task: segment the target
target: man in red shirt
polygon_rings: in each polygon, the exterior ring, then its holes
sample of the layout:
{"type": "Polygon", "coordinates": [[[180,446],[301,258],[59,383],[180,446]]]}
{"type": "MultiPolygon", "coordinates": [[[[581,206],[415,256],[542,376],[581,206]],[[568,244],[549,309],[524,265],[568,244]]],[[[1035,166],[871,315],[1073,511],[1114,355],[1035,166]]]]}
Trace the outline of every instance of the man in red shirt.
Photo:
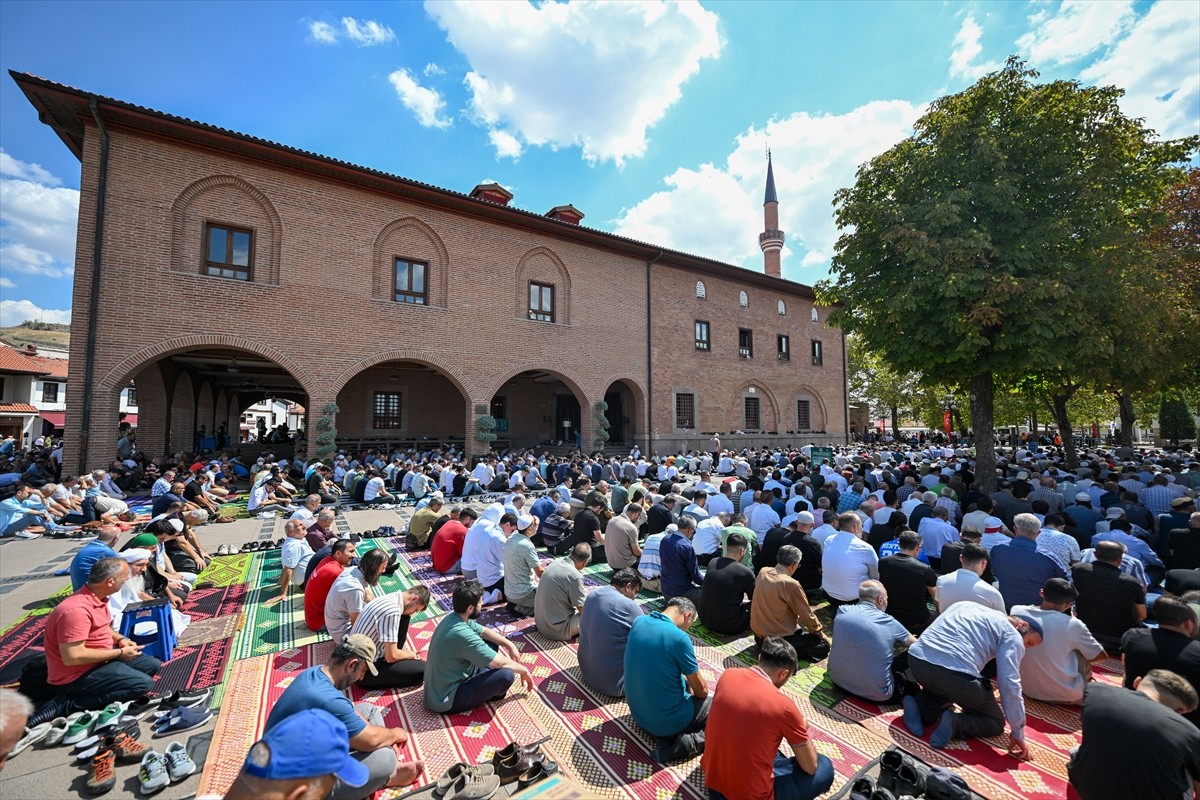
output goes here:
{"type": "Polygon", "coordinates": [[[805,719],[793,700],[778,691],[797,671],[797,656],[793,646],[779,637],[768,637],[761,645],[758,666],[750,669],[729,669],[719,679],[711,706],[706,733],[706,747],[701,761],[711,800],[812,800],[831,788],[835,775],[832,763],[826,756],[818,754],[810,740],[805,719]],[[776,749],[784,738],[792,747],[796,757],[790,759],[776,749]]]}
{"type": "Polygon", "coordinates": [[[304,590],[304,611],[306,625],[310,631],[320,631],[326,627],[325,614],[325,604],[333,583],[345,568],[357,555],[355,543],[348,539],[340,539],[332,545],[331,556],[322,561],[308,581],[304,590]]]}
{"type": "Polygon", "coordinates": [[[458,520],[450,519],[443,523],[434,536],[431,547],[431,553],[433,569],[441,574],[461,573],[461,560],[465,538],[468,530],[477,518],[477,512],[470,508],[464,508],[460,514],[458,520]]]}
{"type": "Polygon", "coordinates": [[[92,566],[87,583],[57,606],[47,617],[44,640],[48,671],[48,682],[82,709],[101,709],[111,703],[132,700],[150,691],[154,685],[152,677],[161,667],[160,660],[140,653],[142,648],[129,639],[122,637],[112,629],[112,618],[107,601],[108,597],[118,592],[130,575],[130,565],[122,558],[102,558],[92,566]]]}

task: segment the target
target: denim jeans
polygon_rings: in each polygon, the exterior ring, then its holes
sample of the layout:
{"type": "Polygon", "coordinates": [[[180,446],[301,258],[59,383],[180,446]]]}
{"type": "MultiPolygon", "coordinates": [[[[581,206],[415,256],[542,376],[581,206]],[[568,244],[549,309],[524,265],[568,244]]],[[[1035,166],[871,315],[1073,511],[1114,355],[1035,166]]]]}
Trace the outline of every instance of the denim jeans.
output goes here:
{"type": "Polygon", "coordinates": [[[459,685],[455,693],[454,701],[449,713],[462,713],[478,707],[489,701],[502,699],[517,676],[511,669],[505,668],[498,669],[486,668],[459,685]]]}
{"type": "Polygon", "coordinates": [[[151,691],[154,685],[152,677],[160,670],[161,662],[156,658],[145,655],[139,655],[128,663],[118,660],[110,661],[95,667],[71,683],[58,687],[61,693],[72,698],[78,707],[88,710],[101,709],[113,702],[122,702],[132,700],[151,691]]]}
{"type": "MultiPolygon", "coordinates": [[[[777,752],[773,768],[774,780],[774,800],[813,800],[827,791],[832,785],[835,775],[833,766],[829,758],[823,755],[818,755],[816,772],[810,776],[798,767],[794,759],[777,752]]],[[[709,789],[709,800],[731,800],[715,790],[709,789]]]]}

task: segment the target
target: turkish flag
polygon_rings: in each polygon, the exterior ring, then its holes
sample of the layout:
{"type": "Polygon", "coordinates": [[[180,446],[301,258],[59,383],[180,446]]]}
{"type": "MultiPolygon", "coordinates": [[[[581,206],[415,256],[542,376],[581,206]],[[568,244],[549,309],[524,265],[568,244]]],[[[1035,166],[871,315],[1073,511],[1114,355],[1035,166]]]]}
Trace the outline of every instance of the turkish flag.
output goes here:
{"type": "Polygon", "coordinates": [[[949,410],[945,410],[943,418],[943,427],[946,434],[951,434],[951,413],[949,410]]]}

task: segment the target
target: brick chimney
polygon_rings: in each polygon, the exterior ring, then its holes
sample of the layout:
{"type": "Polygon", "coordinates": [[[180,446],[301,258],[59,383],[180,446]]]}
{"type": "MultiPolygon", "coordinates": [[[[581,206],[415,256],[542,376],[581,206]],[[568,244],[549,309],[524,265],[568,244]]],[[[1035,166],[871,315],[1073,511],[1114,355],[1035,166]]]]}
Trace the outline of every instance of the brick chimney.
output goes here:
{"type": "Polygon", "coordinates": [[[497,183],[486,183],[475,186],[469,195],[473,198],[505,206],[513,199],[513,194],[497,183]]]}
{"type": "Polygon", "coordinates": [[[568,204],[554,207],[550,211],[546,212],[545,216],[575,225],[578,225],[585,215],[572,205],[568,204]]]}

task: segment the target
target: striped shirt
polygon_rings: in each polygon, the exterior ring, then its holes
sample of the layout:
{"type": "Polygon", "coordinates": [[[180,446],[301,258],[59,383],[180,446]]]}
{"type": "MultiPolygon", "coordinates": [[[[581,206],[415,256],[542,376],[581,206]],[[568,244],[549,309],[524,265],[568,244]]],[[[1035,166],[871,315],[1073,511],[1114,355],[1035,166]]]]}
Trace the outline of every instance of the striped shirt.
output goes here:
{"type": "Polygon", "coordinates": [[[1171,508],[1170,504],[1176,495],[1167,486],[1153,485],[1140,492],[1139,501],[1154,517],[1169,513],[1171,508]]]}
{"type": "Polygon", "coordinates": [[[403,592],[396,592],[379,597],[366,604],[350,630],[350,634],[364,634],[375,642],[378,657],[382,660],[386,644],[391,643],[397,644],[401,648],[405,648],[405,642],[397,637],[402,625],[407,631],[407,620],[403,608],[404,597],[403,592]]]}
{"type": "Polygon", "coordinates": [[[661,577],[662,569],[660,550],[661,543],[667,534],[663,533],[650,535],[642,546],[643,551],[638,566],[638,571],[644,579],[653,579],[661,577]]]}

